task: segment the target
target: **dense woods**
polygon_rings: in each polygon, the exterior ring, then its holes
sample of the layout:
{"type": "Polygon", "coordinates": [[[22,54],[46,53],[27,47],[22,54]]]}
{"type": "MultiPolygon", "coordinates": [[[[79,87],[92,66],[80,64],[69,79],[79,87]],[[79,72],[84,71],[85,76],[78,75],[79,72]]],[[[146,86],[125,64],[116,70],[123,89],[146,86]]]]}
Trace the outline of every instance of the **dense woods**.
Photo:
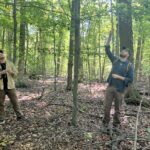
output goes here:
{"type": "MultiPolygon", "coordinates": [[[[38,74],[54,76],[63,76],[68,77],[68,84],[72,78],[70,74],[72,74],[71,69],[73,65],[74,47],[75,44],[74,25],[76,11],[74,1],[33,1],[17,0],[11,1],[0,1],[0,7],[1,13],[0,17],[1,21],[0,31],[1,35],[1,48],[7,51],[7,55],[14,63],[18,64],[18,69],[20,74],[38,74]]],[[[140,65],[144,72],[148,74],[148,63],[149,57],[148,50],[149,34],[148,36],[149,26],[149,2],[145,0],[139,1],[107,1],[95,0],[97,1],[81,1],[81,14],[80,18],[81,28],[81,52],[79,64],[79,80],[95,80],[104,81],[107,74],[109,63],[105,57],[104,48],[104,43],[111,29],[113,32],[112,49],[116,55],[118,53],[120,48],[124,46],[130,49],[132,62],[134,60],[136,71],[136,77],[140,67],[140,65]]],[[[70,89],[70,85],[66,88],[70,89]]]]}
{"type": "MultiPolygon", "coordinates": [[[[51,105],[48,98],[51,97],[57,102],[60,97],[64,97],[64,101],[69,97],[69,102],[65,101],[57,104],[58,106],[57,110],[64,106],[71,115],[69,122],[67,119],[68,126],[76,126],[80,125],[84,128],[82,122],[85,118],[80,117],[81,113],[85,113],[92,117],[95,113],[96,125],[98,120],[102,119],[100,110],[96,113],[86,112],[87,108],[90,108],[90,102],[92,107],[96,109],[96,106],[101,104],[98,99],[97,104],[91,99],[95,99],[93,93],[104,91],[107,77],[111,68],[111,64],[105,53],[105,43],[111,30],[112,34],[111,41],[111,50],[114,55],[118,56],[123,47],[125,47],[129,50],[130,56],[130,60],[133,64],[135,70],[134,73],[134,86],[129,89],[126,96],[126,101],[128,104],[141,105],[146,107],[150,107],[149,101],[150,89],[150,14],[150,0],[0,0],[0,47],[7,55],[7,59],[12,61],[18,69],[18,76],[16,80],[16,86],[19,88],[33,88],[33,91],[29,90],[28,96],[36,91],[39,97],[37,99],[42,101],[42,98],[47,99],[48,105],[51,105]],[[86,99],[84,96],[85,88],[88,93],[86,99]],[[69,96],[65,95],[61,95],[62,89],[65,94],[70,94],[69,96]],[[84,100],[88,100],[89,99],[84,106],[83,104],[84,100]],[[89,95],[93,95],[93,97],[88,97],[89,95]]],[[[92,145],[92,136],[96,141],[98,136],[93,134],[87,127],[88,131],[82,135],[86,140],[85,144],[81,139],[81,143],[76,140],[75,145],[77,148],[72,145],[72,149],[87,149],[91,150],[95,148],[87,147],[92,145]],[[84,148],[77,146],[84,144],[84,148]]],[[[7,142],[0,139],[0,149],[5,147],[7,142]]],[[[35,149],[60,149],[59,147],[52,145],[52,147],[38,148],[35,149]]],[[[110,140],[109,137],[98,137],[104,141],[110,140]]],[[[71,134],[79,136],[76,128],[71,134]]],[[[147,147],[150,143],[150,139],[149,139],[143,147],[147,147]]],[[[97,149],[105,149],[107,148],[99,146],[97,149]]],[[[148,132],[150,135],[150,128],[147,124],[148,132]]],[[[38,118],[41,112],[38,112],[36,117],[38,118]]],[[[134,145],[134,150],[136,150],[137,144],[134,145]]],[[[100,94],[99,99],[104,99],[101,95],[100,94]]],[[[69,148],[61,146],[64,150],[69,148]]],[[[46,112],[52,108],[47,108],[46,112]]],[[[132,142],[131,136],[128,136],[132,142]]],[[[23,146],[17,149],[23,149],[23,146]]],[[[37,107],[34,111],[38,111],[37,107]]],[[[124,146],[128,146],[127,142],[124,146]]],[[[30,112],[33,109],[29,108],[30,112]]],[[[62,109],[62,114],[65,112],[62,109]]],[[[135,119],[132,123],[135,124],[135,119]]],[[[52,139],[49,140],[55,143],[52,139]]],[[[132,146],[134,144],[129,142],[132,146]]],[[[124,139],[126,137],[120,137],[124,139]]],[[[132,105],[130,109],[132,110],[132,105]]]]}

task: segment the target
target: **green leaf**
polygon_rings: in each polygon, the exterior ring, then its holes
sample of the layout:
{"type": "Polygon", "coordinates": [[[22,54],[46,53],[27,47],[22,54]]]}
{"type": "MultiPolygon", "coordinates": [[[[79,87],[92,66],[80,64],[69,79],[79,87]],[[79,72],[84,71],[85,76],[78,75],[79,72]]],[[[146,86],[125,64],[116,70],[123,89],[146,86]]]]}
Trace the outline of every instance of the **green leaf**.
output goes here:
{"type": "Polygon", "coordinates": [[[84,138],[87,140],[91,140],[93,136],[93,133],[89,132],[84,134],[84,138]]]}

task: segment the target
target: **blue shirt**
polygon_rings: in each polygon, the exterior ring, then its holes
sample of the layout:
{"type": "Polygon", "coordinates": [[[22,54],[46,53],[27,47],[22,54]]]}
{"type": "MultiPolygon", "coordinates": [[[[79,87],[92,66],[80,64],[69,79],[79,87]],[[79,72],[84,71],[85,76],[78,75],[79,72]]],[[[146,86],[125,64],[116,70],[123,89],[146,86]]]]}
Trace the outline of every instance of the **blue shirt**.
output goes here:
{"type": "Polygon", "coordinates": [[[108,82],[110,86],[114,86],[117,90],[119,92],[124,92],[124,91],[128,86],[130,84],[133,82],[134,75],[134,71],[133,66],[128,60],[126,61],[122,61],[117,57],[114,56],[110,50],[110,46],[106,46],[105,49],[107,55],[111,61],[112,63],[112,69],[107,80],[107,82],[108,82]],[[119,79],[116,79],[112,77],[112,74],[116,74],[121,76],[124,77],[125,77],[125,80],[124,81],[119,79]]]}

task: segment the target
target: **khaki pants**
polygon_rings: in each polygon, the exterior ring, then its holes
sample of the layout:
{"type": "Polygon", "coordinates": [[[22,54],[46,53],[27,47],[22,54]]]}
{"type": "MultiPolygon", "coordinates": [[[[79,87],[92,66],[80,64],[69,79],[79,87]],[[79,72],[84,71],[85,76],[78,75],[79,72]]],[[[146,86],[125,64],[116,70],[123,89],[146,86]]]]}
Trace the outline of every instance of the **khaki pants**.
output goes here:
{"type": "Polygon", "coordinates": [[[120,110],[124,97],[124,93],[118,92],[115,87],[109,86],[108,85],[106,92],[105,100],[104,109],[104,116],[103,123],[105,124],[109,124],[110,120],[110,115],[111,107],[114,100],[115,109],[115,113],[113,119],[113,125],[117,125],[120,124],[120,110]]]}
{"type": "Polygon", "coordinates": [[[16,90],[14,89],[9,89],[7,90],[0,90],[0,120],[4,120],[5,118],[5,112],[4,108],[5,96],[7,95],[9,98],[13,106],[13,108],[15,112],[17,117],[20,117],[22,115],[20,111],[20,108],[18,103],[18,99],[16,94],[16,90]]]}

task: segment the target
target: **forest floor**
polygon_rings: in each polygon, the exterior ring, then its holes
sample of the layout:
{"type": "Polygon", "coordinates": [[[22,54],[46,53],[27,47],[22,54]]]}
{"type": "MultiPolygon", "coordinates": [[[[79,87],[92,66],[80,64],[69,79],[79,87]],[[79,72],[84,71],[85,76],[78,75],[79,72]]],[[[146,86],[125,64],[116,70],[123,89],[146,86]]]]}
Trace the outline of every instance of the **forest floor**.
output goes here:
{"type": "MultiPolygon", "coordinates": [[[[26,88],[21,88],[17,89],[17,91],[21,107],[21,108],[27,119],[23,121],[16,121],[14,113],[9,101],[6,101],[6,124],[0,127],[0,150],[113,150],[132,150],[133,148],[135,131],[136,117],[137,111],[139,107],[135,106],[128,105],[126,111],[124,115],[122,114],[121,134],[116,135],[107,135],[102,133],[102,126],[103,106],[104,96],[106,85],[98,83],[86,84],[79,84],[79,96],[78,100],[79,106],[78,121],[78,125],[76,128],[71,126],[72,108],[72,92],[66,92],[65,89],[66,84],[64,80],[60,80],[57,84],[57,90],[58,91],[54,92],[53,87],[53,83],[51,79],[43,81],[30,81],[30,87],[26,88]],[[41,93],[43,88],[45,89],[43,94],[41,97],[41,93]]],[[[150,109],[142,107],[139,119],[138,131],[138,135],[137,150],[150,150],[150,109]]],[[[114,112],[112,108],[112,114],[114,112]]]]}

